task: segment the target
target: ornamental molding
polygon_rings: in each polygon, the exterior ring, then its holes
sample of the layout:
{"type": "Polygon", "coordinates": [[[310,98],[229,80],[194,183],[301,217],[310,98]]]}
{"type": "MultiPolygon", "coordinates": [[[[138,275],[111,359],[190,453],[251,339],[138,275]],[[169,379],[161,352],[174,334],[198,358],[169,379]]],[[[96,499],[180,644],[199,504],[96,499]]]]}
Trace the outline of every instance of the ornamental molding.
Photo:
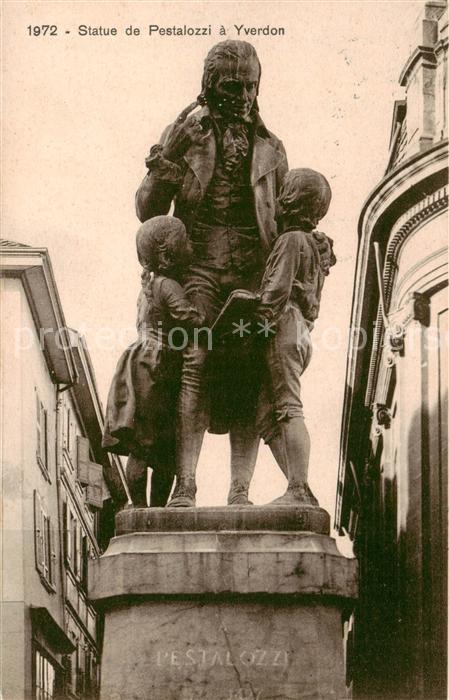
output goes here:
{"type": "Polygon", "coordinates": [[[384,290],[387,303],[389,305],[391,298],[398,257],[403,244],[410,235],[419,228],[422,223],[432,218],[448,208],[448,198],[447,186],[445,186],[423,199],[411,208],[403,215],[398,220],[394,228],[395,230],[388,243],[386,251],[384,270],[384,290]]]}
{"type": "Polygon", "coordinates": [[[409,324],[413,321],[417,321],[426,327],[430,325],[430,299],[424,294],[417,292],[411,292],[407,297],[405,305],[395,312],[389,315],[389,325],[385,332],[388,350],[385,360],[387,367],[392,367],[395,362],[398,355],[402,357],[404,350],[404,342],[409,324]]]}
{"type": "Polygon", "coordinates": [[[391,424],[391,414],[390,410],[386,404],[382,403],[377,403],[375,406],[375,419],[378,426],[382,426],[389,430],[391,424]]]}
{"type": "Polygon", "coordinates": [[[396,223],[394,232],[391,237],[387,246],[383,275],[384,294],[386,303],[389,325],[386,330],[383,320],[382,312],[379,305],[376,319],[365,398],[365,406],[372,406],[380,359],[380,349],[386,331],[388,341],[389,351],[386,357],[387,366],[393,366],[398,354],[403,352],[405,334],[407,327],[412,320],[420,321],[424,325],[428,325],[429,309],[429,303],[425,295],[413,291],[408,297],[405,306],[393,313],[388,313],[397,269],[397,262],[400,251],[407,238],[426,221],[448,208],[448,198],[447,185],[421,200],[401,216],[396,223]]]}
{"type": "MultiPolygon", "coordinates": [[[[384,177],[371,193],[363,206],[359,221],[359,248],[357,256],[357,263],[355,285],[351,316],[351,324],[355,327],[360,327],[365,305],[366,280],[368,275],[368,267],[371,257],[372,245],[387,224],[383,223],[390,211],[391,215],[398,205],[398,200],[409,195],[411,188],[418,186],[422,188],[424,181],[428,187],[436,176],[439,180],[442,188],[446,185],[446,181],[441,182],[441,177],[445,177],[448,141],[444,140],[423,152],[419,152],[399,164],[384,177]]],[[[415,215],[419,213],[418,209],[425,209],[425,203],[430,197],[425,197],[417,204],[410,208],[403,214],[399,211],[395,219],[396,225],[402,226],[415,215]]],[[[353,382],[357,361],[357,353],[352,352],[347,371],[348,385],[353,382]]],[[[440,191],[437,184],[435,190],[440,191]]]]}
{"type": "Polygon", "coordinates": [[[441,38],[435,46],[434,49],[435,54],[438,58],[448,50],[449,41],[449,37],[445,37],[441,38]]]}
{"type": "Polygon", "coordinates": [[[419,62],[426,68],[434,68],[436,64],[436,59],[434,49],[433,47],[420,45],[415,50],[410,57],[402,71],[399,79],[399,83],[402,87],[407,86],[412,73],[419,62]]]}
{"type": "MultiPolygon", "coordinates": [[[[422,151],[418,151],[399,163],[387,173],[370,194],[364,204],[359,221],[359,238],[367,245],[377,224],[385,214],[399,198],[409,192],[411,187],[421,184],[425,180],[447,172],[447,157],[448,141],[446,138],[422,151]]],[[[406,214],[414,209],[416,205],[406,212],[406,214]]]]}

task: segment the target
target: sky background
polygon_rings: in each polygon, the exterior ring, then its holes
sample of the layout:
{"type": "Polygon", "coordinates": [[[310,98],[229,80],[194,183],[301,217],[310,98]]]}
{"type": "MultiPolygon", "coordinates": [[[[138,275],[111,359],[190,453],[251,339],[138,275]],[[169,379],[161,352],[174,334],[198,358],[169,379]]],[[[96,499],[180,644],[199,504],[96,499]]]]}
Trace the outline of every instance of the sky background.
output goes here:
{"type": "MultiPolygon", "coordinates": [[[[357,244],[357,221],[363,202],[386,170],[393,103],[405,96],[397,81],[403,65],[418,42],[416,21],[424,2],[366,0],[323,2],[3,2],[3,218],[2,237],[49,249],[67,325],[85,333],[103,405],[119,354],[135,337],[135,311],[140,279],[134,240],[138,224],[134,208],[134,194],[145,173],[144,158],[165,127],[199,94],[204,57],[213,44],[225,38],[248,38],[256,47],[262,66],[259,102],[261,115],[268,128],[284,141],[291,167],[311,167],[324,173],[331,183],[334,200],[320,228],[333,238],[338,262],[325,283],[320,317],[313,332],[314,355],[303,379],[303,401],[312,443],[310,483],[322,506],[332,514],[334,510],[351,300],[357,244]],[[212,36],[186,37],[148,36],[148,26],[212,26],[212,36]],[[233,25],[285,27],[285,36],[238,37],[233,25]],[[117,28],[117,37],[79,37],[77,33],[79,24],[117,28]],[[28,36],[28,25],[56,24],[59,36],[28,36]],[[126,36],[123,30],[131,25],[141,28],[141,36],[126,36]],[[227,31],[226,37],[218,35],[221,24],[227,31]]],[[[206,436],[198,472],[198,505],[224,505],[229,481],[228,436],[206,436]]],[[[266,447],[261,449],[250,495],[258,505],[283,493],[285,481],[266,447]]]]}

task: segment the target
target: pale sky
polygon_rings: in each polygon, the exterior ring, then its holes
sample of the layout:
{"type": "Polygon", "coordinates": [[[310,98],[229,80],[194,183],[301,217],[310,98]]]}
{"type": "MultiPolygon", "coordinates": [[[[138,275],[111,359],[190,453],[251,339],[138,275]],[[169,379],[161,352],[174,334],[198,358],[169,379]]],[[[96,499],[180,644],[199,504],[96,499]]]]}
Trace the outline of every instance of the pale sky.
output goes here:
{"type": "MultiPolygon", "coordinates": [[[[334,509],[348,333],[357,241],[357,221],[364,200],[382,176],[386,166],[394,100],[405,97],[397,79],[412,49],[418,44],[416,19],[425,3],[405,1],[322,2],[3,2],[3,237],[49,249],[67,324],[85,333],[103,404],[119,354],[134,339],[135,307],[141,277],[133,243],[138,224],[134,209],[134,194],[145,172],[144,158],[164,128],[199,94],[204,56],[212,45],[224,38],[246,38],[254,44],[262,64],[259,109],[267,127],[283,140],[291,167],[311,167],[325,173],[333,188],[333,202],[320,228],[333,238],[338,261],[324,287],[321,314],[312,336],[315,345],[312,362],[303,377],[303,400],[312,443],[310,484],[323,506],[333,515],[334,509]],[[163,27],[211,25],[212,36],[148,36],[149,23],[163,27]],[[234,24],[249,27],[285,27],[285,36],[238,36],[234,24]],[[76,35],[80,24],[117,28],[117,37],[83,37],[76,35]],[[57,36],[29,36],[27,26],[57,25],[57,36]],[[141,28],[141,36],[126,36],[123,30],[131,25],[141,28]],[[218,35],[221,24],[228,31],[225,37],[218,35]]],[[[198,505],[225,504],[229,477],[227,437],[207,436],[198,472],[198,505]]],[[[286,482],[265,447],[261,450],[250,495],[258,505],[282,494],[286,482]]]]}

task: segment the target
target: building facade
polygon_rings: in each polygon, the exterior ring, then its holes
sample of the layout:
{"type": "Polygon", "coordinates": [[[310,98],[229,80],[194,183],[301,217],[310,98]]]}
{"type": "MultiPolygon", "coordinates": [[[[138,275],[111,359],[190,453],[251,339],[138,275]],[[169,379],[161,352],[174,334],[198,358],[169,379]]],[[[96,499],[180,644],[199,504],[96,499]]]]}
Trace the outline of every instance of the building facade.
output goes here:
{"type": "Polygon", "coordinates": [[[447,71],[448,19],[446,2],[427,2],[417,25],[416,47],[399,75],[405,98],[395,103],[386,173],[365,203],[359,220],[359,243],[353,300],[342,427],[340,465],[335,522],[341,533],[350,533],[360,565],[360,599],[351,623],[348,645],[348,682],[352,681],[354,697],[447,698],[447,356],[448,344],[447,251],[448,214],[447,171],[447,71]]]}
{"type": "Polygon", "coordinates": [[[121,465],[101,450],[102,412],[88,353],[82,338],[66,327],[47,251],[2,240],[0,249],[2,284],[2,399],[3,525],[2,690],[5,700],[65,698],[96,698],[99,684],[102,620],[87,599],[87,561],[101,554],[113,532],[114,508],[124,500],[120,476],[121,465]]]}

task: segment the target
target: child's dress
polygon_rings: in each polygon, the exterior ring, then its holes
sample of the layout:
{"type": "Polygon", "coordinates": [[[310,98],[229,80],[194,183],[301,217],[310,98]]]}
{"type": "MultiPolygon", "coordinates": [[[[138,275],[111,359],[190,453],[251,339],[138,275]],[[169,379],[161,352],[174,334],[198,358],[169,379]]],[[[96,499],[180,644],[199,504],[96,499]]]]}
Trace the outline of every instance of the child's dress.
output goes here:
{"type": "Polygon", "coordinates": [[[151,460],[169,444],[173,450],[175,438],[176,410],[181,378],[183,354],[182,349],[186,344],[186,332],[194,326],[200,326],[202,322],[199,312],[188,301],[180,284],[174,280],[167,277],[144,272],[142,276],[142,290],[139,296],[137,325],[138,340],[129,347],[119,359],[108,396],[102,445],[108,451],[123,455],[133,454],[137,458],[151,460]]]}

